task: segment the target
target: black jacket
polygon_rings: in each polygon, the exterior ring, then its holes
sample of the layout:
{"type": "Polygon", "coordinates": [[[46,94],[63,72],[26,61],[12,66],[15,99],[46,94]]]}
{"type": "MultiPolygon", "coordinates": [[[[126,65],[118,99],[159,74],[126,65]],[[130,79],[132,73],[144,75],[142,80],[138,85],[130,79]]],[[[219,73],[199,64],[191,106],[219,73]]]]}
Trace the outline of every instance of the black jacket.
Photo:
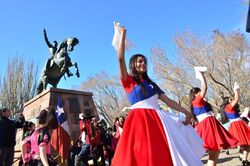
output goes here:
{"type": "Polygon", "coordinates": [[[16,142],[16,129],[18,128],[22,128],[25,120],[23,117],[16,120],[12,120],[6,117],[2,116],[0,120],[1,137],[0,140],[0,147],[11,147],[15,146],[16,142]]]}

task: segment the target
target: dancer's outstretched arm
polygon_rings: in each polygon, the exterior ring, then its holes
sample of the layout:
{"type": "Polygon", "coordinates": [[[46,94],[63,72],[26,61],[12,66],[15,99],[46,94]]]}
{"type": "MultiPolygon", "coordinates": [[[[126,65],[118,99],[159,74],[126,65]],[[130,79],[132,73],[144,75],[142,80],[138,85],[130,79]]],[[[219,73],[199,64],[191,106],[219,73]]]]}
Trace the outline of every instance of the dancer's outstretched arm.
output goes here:
{"type": "Polygon", "coordinates": [[[190,112],[183,108],[183,107],[173,100],[169,98],[164,94],[160,94],[159,99],[169,106],[171,108],[180,112],[184,113],[186,116],[186,121],[183,123],[186,124],[190,123],[191,119],[192,119],[192,115],[191,112],[190,112]]]}
{"type": "Polygon", "coordinates": [[[126,32],[126,28],[124,27],[122,27],[115,23],[114,25],[115,27],[119,32],[121,36],[120,39],[117,52],[118,56],[118,60],[120,72],[120,75],[121,79],[126,80],[127,78],[128,73],[127,70],[125,60],[125,46],[126,32]]]}
{"type": "Polygon", "coordinates": [[[235,83],[234,88],[234,99],[231,103],[232,108],[233,107],[238,103],[239,99],[239,87],[238,83],[235,83]]]}
{"type": "Polygon", "coordinates": [[[201,84],[201,90],[200,95],[203,99],[205,97],[207,89],[207,85],[206,80],[204,74],[204,72],[201,72],[202,78],[201,80],[200,78],[201,84]]]}

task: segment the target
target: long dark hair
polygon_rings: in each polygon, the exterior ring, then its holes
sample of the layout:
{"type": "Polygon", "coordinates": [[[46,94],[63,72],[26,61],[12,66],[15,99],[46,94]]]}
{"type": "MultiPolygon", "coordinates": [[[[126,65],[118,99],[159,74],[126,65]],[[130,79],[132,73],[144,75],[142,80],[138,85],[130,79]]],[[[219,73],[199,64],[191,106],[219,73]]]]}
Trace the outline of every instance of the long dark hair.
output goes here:
{"type": "Polygon", "coordinates": [[[33,125],[35,125],[33,122],[29,121],[25,121],[23,125],[23,133],[22,140],[28,136],[32,134],[33,131],[31,129],[33,125]]]}
{"type": "Polygon", "coordinates": [[[119,118],[117,117],[114,118],[113,131],[116,132],[117,131],[116,126],[115,122],[116,124],[119,120],[119,118]]]}
{"type": "MultiPolygon", "coordinates": [[[[130,58],[129,65],[130,73],[131,75],[139,86],[140,86],[143,94],[146,95],[147,95],[147,93],[146,89],[141,82],[140,78],[139,77],[138,71],[136,70],[136,66],[137,58],[140,57],[144,58],[145,60],[146,65],[147,63],[147,59],[144,55],[140,54],[135,54],[130,58]]],[[[157,90],[159,89],[158,85],[151,80],[148,76],[147,71],[144,73],[143,73],[142,77],[143,79],[148,81],[150,85],[151,84],[152,84],[154,89],[157,90]]]]}
{"type": "Polygon", "coordinates": [[[50,129],[56,129],[58,126],[57,118],[55,113],[55,109],[53,108],[47,108],[49,109],[45,109],[41,110],[38,116],[38,123],[41,124],[46,125],[44,126],[50,129]]]}
{"type": "MultiPolygon", "coordinates": [[[[220,106],[220,110],[221,120],[222,124],[227,123],[229,121],[226,115],[225,110],[226,106],[231,103],[229,102],[230,98],[231,97],[222,97],[222,104],[220,106]]],[[[235,107],[236,112],[239,112],[240,111],[238,102],[234,107],[235,107]]]]}
{"type": "Polygon", "coordinates": [[[228,119],[225,113],[225,109],[226,105],[227,105],[231,102],[229,102],[230,98],[228,97],[223,97],[222,100],[222,104],[220,106],[220,110],[221,120],[222,124],[229,122],[228,121],[228,119]]]}
{"type": "Polygon", "coordinates": [[[56,114],[56,110],[54,108],[50,108],[48,111],[47,120],[47,127],[51,129],[55,129],[58,128],[58,123],[56,114]]]}
{"type": "Polygon", "coordinates": [[[195,94],[196,94],[202,90],[198,87],[195,87],[191,89],[189,95],[189,104],[191,113],[192,113],[195,120],[198,121],[198,120],[195,114],[194,113],[192,102],[195,98],[195,94]]]}

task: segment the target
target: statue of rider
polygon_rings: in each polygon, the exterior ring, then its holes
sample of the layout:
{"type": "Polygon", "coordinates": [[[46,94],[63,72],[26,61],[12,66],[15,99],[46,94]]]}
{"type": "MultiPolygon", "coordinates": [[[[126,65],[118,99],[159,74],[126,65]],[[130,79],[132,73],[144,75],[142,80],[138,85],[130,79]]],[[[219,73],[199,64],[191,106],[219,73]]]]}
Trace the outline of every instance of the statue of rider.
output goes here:
{"type": "MultiPolygon", "coordinates": [[[[46,71],[48,71],[53,64],[54,60],[53,62],[53,57],[54,59],[58,50],[57,49],[58,45],[57,41],[53,41],[53,45],[49,42],[45,28],[43,31],[44,35],[44,38],[47,45],[49,47],[50,57],[47,61],[45,68],[46,68],[45,71],[44,75],[45,74],[46,76],[46,71]]],[[[66,73],[68,77],[73,76],[73,75],[68,68],[66,71],[66,73]]]]}

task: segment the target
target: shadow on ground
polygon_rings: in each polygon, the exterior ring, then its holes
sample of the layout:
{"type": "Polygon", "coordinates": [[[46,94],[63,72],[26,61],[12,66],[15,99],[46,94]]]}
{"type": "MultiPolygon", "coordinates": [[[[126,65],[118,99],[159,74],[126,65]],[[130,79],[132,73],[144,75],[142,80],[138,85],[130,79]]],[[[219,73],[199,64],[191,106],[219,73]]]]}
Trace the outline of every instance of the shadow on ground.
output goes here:
{"type": "MultiPolygon", "coordinates": [[[[237,157],[227,156],[229,157],[219,158],[217,164],[228,162],[234,160],[232,159],[236,159],[240,158],[236,156],[237,157]]],[[[207,164],[207,159],[203,159],[202,162],[203,164],[207,164]]]]}

